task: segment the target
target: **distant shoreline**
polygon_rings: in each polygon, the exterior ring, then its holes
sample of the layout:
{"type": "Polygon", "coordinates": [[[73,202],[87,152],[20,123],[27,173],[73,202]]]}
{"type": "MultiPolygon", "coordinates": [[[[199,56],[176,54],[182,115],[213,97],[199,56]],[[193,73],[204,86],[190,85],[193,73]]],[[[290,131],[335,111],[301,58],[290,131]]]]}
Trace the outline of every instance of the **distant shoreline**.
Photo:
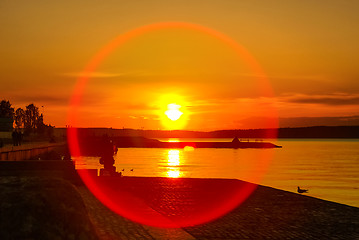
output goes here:
{"type": "MultiPolygon", "coordinates": [[[[149,138],[232,138],[236,137],[245,139],[252,138],[264,139],[277,138],[311,138],[320,139],[327,138],[350,139],[355,139],[359,138],[359,126],[315,126],[311,127],[282,128],[276,129],[237,129],[227,130],[205,131],[174,130],[154,130],[132,129],[122,128],[124,129],[104,128],[78,128],[79,135],[88,137],[97,136],[95,137],[106,136],[115,137],[120,136],[137,137],[139,136],[149,138]]],[[[65,137],[67,132],[67,128],[55,128],[55,135],[65,137]]]]}

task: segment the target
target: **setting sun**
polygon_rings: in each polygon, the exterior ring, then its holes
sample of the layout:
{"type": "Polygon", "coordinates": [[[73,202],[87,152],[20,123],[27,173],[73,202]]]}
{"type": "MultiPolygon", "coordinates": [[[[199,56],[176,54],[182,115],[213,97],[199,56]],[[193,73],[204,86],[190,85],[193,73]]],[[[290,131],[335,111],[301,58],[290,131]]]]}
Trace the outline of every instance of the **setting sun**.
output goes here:
{"type": "Polygon", "coordinates": [[[192,113],[187,108],[192,104],[188,101],[188,97],[181,95],[176,92],[172,91],[174,93],[161,93],[157,101],[153,102],[153,107],[156,108],[156,113],[159,118],[161,123],[161,128],[169,130],[176,130],[183,129],[186,127],[192,113]]]}
{"type": "Polygon", "coordinates": [[[168,104],[168,109],[165,113],[169,119],[172,119],[170,120],[175,121],[179,119],[183,113],[178,109],[182,106],[176,104],[172,103],[173,104],[168,104]]]}

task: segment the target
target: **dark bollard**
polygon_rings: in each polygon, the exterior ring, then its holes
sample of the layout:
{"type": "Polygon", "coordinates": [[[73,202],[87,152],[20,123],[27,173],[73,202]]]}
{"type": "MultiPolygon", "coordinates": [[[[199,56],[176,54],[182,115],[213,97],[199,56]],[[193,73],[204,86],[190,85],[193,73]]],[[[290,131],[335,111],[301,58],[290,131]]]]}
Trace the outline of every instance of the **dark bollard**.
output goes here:
{"type": "Polygon", "coordinates": [[[117,151],[117,149],[113,143],[109,139],[105,139],[103,148],[100,154],[101,158],[100,159],[100,164],[104,165],[104,169],[100,169],[100,176],[121,176],[122,174],[116,172],[116,168],[114,165],[115,161],[113,157],[114,155],[117,151]]]}

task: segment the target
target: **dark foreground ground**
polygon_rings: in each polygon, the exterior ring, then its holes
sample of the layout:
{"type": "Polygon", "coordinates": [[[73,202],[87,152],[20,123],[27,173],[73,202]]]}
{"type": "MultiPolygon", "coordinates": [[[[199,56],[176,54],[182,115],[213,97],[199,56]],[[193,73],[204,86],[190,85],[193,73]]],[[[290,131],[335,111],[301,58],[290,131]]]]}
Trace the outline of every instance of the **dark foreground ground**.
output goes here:
{"type": "Polygon", "coordinates": [[[67,181],[60,178],[29,176],[0,176],[0,239],[73,239],[97,239],[94,228],[89,219],[87,209],[76,187],[67,181]]]}
{"type": "MultiPolygon", "coordinates": [[[[176,229],[169,229],[150,227],[130,221],[114,213],[101,204],[83,185],[79,184],[75,186],[64,180],[47,176],[0,176],[0,239],[212,239],[348,239],[359,239],[359,208],[352,207],[267,187],[259,186],[245,202],[230,213],[219,219],[199,226],[176,229]]],[[[242,182],[237,180],[189,179],[179,179],[174,180],[163,178],[142,178],[128,177],[121,180],[122,190],[135,195],[157,212],[165,216],[168,205],[175,204],[197,194],[192,191],[198,191],[198,187],[212,189],[214,182],[228,184],[242,182]],[[154,194],[165,189],[168,194],[162,206],[153,203],[159,199],[150,197],[149,193],[154,194]]]]}

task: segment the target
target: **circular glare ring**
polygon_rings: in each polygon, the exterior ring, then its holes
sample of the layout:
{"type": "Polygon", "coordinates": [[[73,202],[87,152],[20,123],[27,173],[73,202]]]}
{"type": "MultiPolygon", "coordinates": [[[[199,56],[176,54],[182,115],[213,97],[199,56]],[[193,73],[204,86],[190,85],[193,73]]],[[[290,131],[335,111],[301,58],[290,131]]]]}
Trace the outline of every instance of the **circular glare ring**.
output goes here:
{"type": "MultiPolygon", "coordinates": [[[[79,139],[76,127],[78,124],[78,110],[80,106],[84,90],[92,74],[97,68],[115,49],[137,37],[154,31],[166,29],[177,29],[194,30],[206,34],[219,40],[230,47],[248,66],[251,70],[256,79],[257,87],[260,93],[264,93],[267,96],[274,96],[270,84],[261,68],[255,59],[245,48],[229,37],[215,30],[196,24],[181,22],[161,22],[140,27],[120,35],[102,48],[89,62],[84,69],[82,75],[78,78],[70,103],[68,118],[68,125],[73,127],[68,127],[68,141],[70,150],[72,156],[78,158],[81,162],[81,151],[79,145],[79,139]]],[[[114,198],[114,190],[107,185],[91,175],[88,171],[80,171],[80,176],[91,192],[105,205],[115,212],[134,221],[144,224],[160,227],[180,227],[191,226],[204,223],[215,219],[227,213],[232,210],[240,204],[255,190],[255,184],[246,184],[240,187],[240,190],[230,196],[225,203],[220,204],[214,209],[208,209],[208,214],[203,214],[199,216],[190,216],[184,220],[172,221],[168,221],[164,218],[156,215],[150,214],[142,209],[137,211],[134,205],[138,204],[137,209],[141,209],[142,202],[134,200],[130,197],[123,194],[117,198],[114,198]]],[[[276,138],[276,131],[266,131],[267,138],[276,138]]],[[[278,125],[278,121],[274,116],[271,125],[275,129],[278,125]]]]}

